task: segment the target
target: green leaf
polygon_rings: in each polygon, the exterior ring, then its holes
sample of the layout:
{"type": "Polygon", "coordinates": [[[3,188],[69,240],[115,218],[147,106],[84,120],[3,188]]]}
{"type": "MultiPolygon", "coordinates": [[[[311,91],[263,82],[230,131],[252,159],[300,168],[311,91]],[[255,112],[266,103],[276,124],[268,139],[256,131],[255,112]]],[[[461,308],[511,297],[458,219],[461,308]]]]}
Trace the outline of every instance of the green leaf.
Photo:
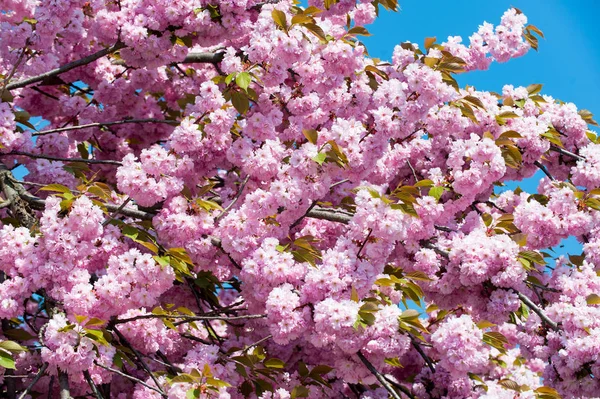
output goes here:
{"type": "Polygon", "coordinates": [[[228,85],[236,78],[237,74],[237,72],[232,72],[227,77],[226,76],[224,81],[226,85],[228,85]]]}
{"type": "Polygon", "coordinates": [[[29,350],[27,348],[20,345],[16,342],[12,341],[4,341],[0,342],[0,348],[1,348],[9,352],[25,352],[29,350]]]}
{"type": "Polygon", "coordinates": [[[519,384],[512,380],[508,379],[502,379],[498,381],[499,385],[500,385],[507,389],[513,390],[519,392],[521,391],[519,384]]]}
{"type": "Polygon", "coordinates": [[[318,138],[318,134],[317,130],[313,129],[303,129],[303,134],[307,139],[309,142],[316,145],[317,143],[318,138]]]}
{"type": "Polygon", "coordinates": [[[49,184],[39,189],[39,190],[44,191],[54,191],[64,193],[71,193],[71,190],[67,187],[63,185],[59,184],[49,184]]]}
{"type": "Polygon", "coordinates": [[[593,125],[598,126],[598,123],[593,119],[593,115],[589,110],[583,109],[578,112],[578,113],[583,120],[587,123],[593,125]]]}
{"type": "Polygon", "coordinates": [[[323,41],[327,41],[327,38],[324,32],[321,27],[314,23],[303,23],[302,26],[304,27],[316,36],[321,40],[323,41]]]}
{"type": "Polygon", "coordinates": [[[444,192],[445,188],[440,186],[430,187],[429,193],[428,195],[435,198],[438,202],[444,192]]]}
{"type": "Polygon", "coordinates": [[[435,37],[429,37],[424,39],[424,45],[425,49],[429,50],[436,41],[438,39],[435,37]]]}
{"type": "Polygon", "coordinates": [[[199,388],[190,388],[186,393],[186,399],[195,399],[200,398],[200,395],[201,393],[199,388]]]}
{"type": "Polygon", "coordinates": [[[348,34],[353,35],[371,36],[367,29],[362,26],[355,26],[348,31],[348,34]]]}
{"type": "Polygon", "coordinates": [[[393,367],[402,368],[404,368],[403,367],[398,358],[396,357],[392,358],[387,358],[383,361],[387,364],[393,367]]]}
{"type": "Polygon", "coordinates": [[[596,294],[589,294],[591,295],[587,296],[586,301],[588,305],[596,305],[600,304],[600,296],[596,294]]]}
{"type": "Polygon", "coordinates": [[[11,354],[7,352],[3,351],[0,351],[0,367],[2,367],[8,369],[15,369],[15,362],[11,354]]]}
{"type": "Polygon", "coordinates": [[[409,320],[413,320],[418,318],[419,317],[419,313],[417,310],[413,309],[408,309],[404,311],[403,312],[400,316],[399,316],[401,320],[405,320],[403,321],[409,320]]]}
{"type": "Polygon", "coordinates": [[[352,287],[351,292],[351,300],[357,303],[359,302],[359,297],[356,289],[353,285],[352,287]]]}
{"type": "Polygon", "coordinates": [[[463,100],[470,103],[478,108],[486,110],[484,105],[479,98],[470,95],[465,97],[464,96],[463,100]]]}
{"type": "Polygon", "coordinates": [[[561,399],[561,397],[559,393],[554,389],[549,387],[543,386],[534,390],[534,391],[536,395],[536,399],[561,399]]]}
{"type": "Polygon", "coordinates": [[[262,363],[266,366],[264,367],[281,369],[285,367],[285,362],[277,358],[271,358],[263,362],[265,363],[262,363]]]}
{"type": "Polygon", "coordinates": [[[320,165],[322,165],[327,157],[327,154],[323,152],[319,152],[316,156],[312,158],[312,159],[320,165]]]}
{"type": "Polygon", "coordinates": [[[527,85],[527,90],[530,96],[534,95],[540,92],[543,86],[542,84],[532,84],[528,86],[527,85]]]}
{"type": "Polygon", "coordinates": [[[171,379],[171,383],[194,383],[196,379],[189,374],[180,374],[175,377],[171,379]]]}
{"type": "Polygon", "coordinates": [[[293,388],[293,389],[291,393],[291,399],[300,398],[306,398],[309,396],[310,392],[308,388],[302,385],[298,385],[293,388]]]}
{"type": "Polygon", "coordinates": [[[274,9],[272,12],[272,17],[277,26],[279,26],[283,31],[287,33],[288,29],[286,17],[285,13],[282,11],[274,9]]]}
{"type": "Polygon", "coordinates": [[[489,345],[497,349],[503,353],[506,351],[504,345],[508,343],[508,341],[505,336],[501,333],[493,331],[489,332],[483,333],[483,341],[489,345]]]}
{"type": "Polygon", "coordinates": [[[419,181],[414,184],[414,187],[430,187],[434,186],[434,182],[433,181],[428,179],[424,179],[419,181]]]}
{"type": "Polygon", "coordinates": [[[236,77],[236,84],[241,88],[246,91],[247,91],[248,88],[252,80],[251,75],[247,72],[240,72],[236,77]]]}
{"type": "Polygon", "coordinates": [[[231,101],[234,107],[239,113],[243,115],[244,114],[248,111],[249,107],[249,99],[247,95],[245,93],[241,92],[232,92],[231,97],[231,101]]]}
{"type": "Polygon", "coordinates": [[[333,368],[329,366],[325,365],[316,365],[310,372],[309,376],[317,376],[315,375],[321,376],[327,374],[333,370],[333,368]]]}

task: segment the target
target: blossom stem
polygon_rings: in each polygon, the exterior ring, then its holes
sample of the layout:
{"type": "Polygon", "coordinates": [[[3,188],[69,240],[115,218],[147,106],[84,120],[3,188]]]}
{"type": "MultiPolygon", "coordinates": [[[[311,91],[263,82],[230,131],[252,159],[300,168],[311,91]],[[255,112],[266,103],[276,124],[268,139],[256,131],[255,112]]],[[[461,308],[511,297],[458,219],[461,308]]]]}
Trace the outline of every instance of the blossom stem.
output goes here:
{"type": "Polygon", "coordinates": [[[359,350],[357,355],[361,361],[377,379],[381,384],[389,393],[394,399],[401,399],[400,396],[386,380],[381,373],[380,374],[377,370],[359,350]]]}
{"type": "Polygon", "coordinates": [[[34,378],[21,394],[18,399],[24,399],[29,393],[33,387],[39,380],[43,375],[48,367],[48,363],[47,362],[42,365],[42,366],[34,378]]]}
{"type": "Polygon", "coordinates": [[[75,61],[66,64],[57,68],[33,77],[27,78],[17,82],[7,85],[5,89],[10,90],[25,87],[35,83],[50,79],[73,69],[93,62],[100,58],[124,48],[126,46],[122,42],[118,42],[110,47],[104,49],[75,61]]]}

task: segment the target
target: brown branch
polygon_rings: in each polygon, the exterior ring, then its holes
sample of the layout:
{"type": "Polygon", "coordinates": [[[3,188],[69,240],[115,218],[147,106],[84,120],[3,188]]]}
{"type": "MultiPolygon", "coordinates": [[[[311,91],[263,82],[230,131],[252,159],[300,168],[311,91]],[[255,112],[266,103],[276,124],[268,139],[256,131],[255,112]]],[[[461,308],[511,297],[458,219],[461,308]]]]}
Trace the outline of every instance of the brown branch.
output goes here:
{"type": "Polygon", "coordinates": [[[91,123],[82,125],[72,126],[65,127],[47,130],[32,133],[32,136],[41,136],[50,134],[83,129],[97,127],[101,127],[117,125],[133,123],[155,123],[174,124],[179,124],[179,122],[174,120],[170,120],[156,119],[148,118],[150,119],[127,119],[119,121],[107,122],[103,122],[91,123]]]}
{"type": "Polygon", "coordinates": [[[127,199],[102,223],[103,228],[104,227],[109,224],[111,220],[115,218],[118,214],[122,212],[126,205],[131,201],[131,197],[127,197],[127,199]]]}
{"type": "Polygon", "coordinates": [[[431,371],[433,373],[435,373],[435,368],[432,361],[429,357],[423,350],[420,345],[415,339],[414,337],[410,336],[411,342],[413,346],[424,360],[431,371]]]}
{"type": "Polygon", "coordinates": [[[548,170],[541,162],[535,160],[534,165],[537,166],[551,181],[555,181],[555,179],[548,170]]]}
{"type": "Polygon", "coordinates": [[[151,378],[155,384],[160,393],[163,397],[167,398],[167,396],[164,392],[158,380],[144,361],[143,357],[139,351],[133,347],[117,328],[113,324],[112,329],[117,335],[122,344],[128,347],[134,354],[138,358],[139,363],[146,372],[151,378]]]}
{"type": "Polygon", "coordinates": [[[103,399],[103,397],[98,390],[97,386],[95,384],[92,379],[88,370],[84,370],[83,373],[84,378],[92,390],[93,395],[98,399],[103,399]]]}
{"type": "Polygon", "coordinates": [[[164,395],[163,393],[156,388],[150,385],[139,379],[121,371],[120,370],[105,366],[100,364],[96,361],[94,361],[94,364],[99,367],[128,379],[137,383],[162,395],[164,395]]]}
{"type": "Polygon", "coordinates": [[[42,376],[48,367],[48,363],[47,362],[42,365],[42,366],[34,378],[21,394],[18,399],[24,399],[29,393],[33,387],[39,380],[42,376]]]}
{"type": "Polygon", "coordinates": [[[346,224],[349,223],[353,216],[353,215],[347,212],[342,210],[330,209],[318,207],[314,207],[313,209],[308,212],[306,216],[309,217],[319,219],[332,221],[346,224]]]}
{"type": "Polygon", "coordinates": [[[437,253],[439,255],[446,259],[449,259],[449,253],[446,251],[440,249],[434,245],[428,242],[423,242],[421,243],[422,247],[430,249],[437,253]]]}
{"type": "Polygon", "coordinates": [[[24,156],[36,159],[45,159],[54,161],[73,162],[80,162],[92,164],[107,164],[120,166],[123,164],[119,161],[111,160],[98,160],[94,159],[74,158],[67,158],[51,156],[39,154],[35,154],[26,152],[18,151],[13,151],[9,153],[0,154],[0,156],[24,156]]]}
{"type": "Polygon", "coordinates": [[[243,181],[241,184],[237,194],[230,204],[215,218],[215,224],[219,224],[218,223],[232,208],[241,196],[246,185],[249,180],[250,176],[249,174],[243,181]]]}
{"type": "Polygon", "coordinates": [[[415,396],[413,395],[409,389],[398,383],[394,381],[385,375],[382,376],[392,385],[398,389],[402,392],[409,398],[411,399],[415,399],[415,396]]]}
{"type": "Polygon", "coordinates": [[[269,335],[257,341],[246,347],[243,351],[243,353],[247,352],[249,350],[254,347],[259,345],[262,343],[267,341],[272,338],[272,335],[269,335]]]}
{"type": "Polygon", "coordinates": [[[544,313],[542,309],[537,306],[530,298],[518,291],[513,289],[513,290],[518,296],[521,301],[535,313],[539,316],[542,321],[549,326],[552,330],[556,331],[560,330],[557,323],[552,320],[544,313]]]}
{"type": "Polygon", "coordinates": [[[60,395],[60,399],[73,399],[70,393],[68,374],[59,370],[58,379],[59,377],[60,395]]]}
{"type": "MultiPolygon", "coordinates": [[[[223,60],[225,52],[221,50],[218,50],[214,52],[193,52],[189,53],[182,61],[178,61],[172,64],[184,64],[201,63],[218,64],[223,60]]],[[[112,65],[126,66],[126,62],[124,60],[120,59],[112,61],[112,65]]]]}
{"type": "Polygon", "coordinates": [[[254,319],[265,318],[266,314],[241,315],[239,316],[199,316],[177,315],[146,314],[144,315],[140,315],[129,318],[123,319],[115,319],[112,324],[116,325],[143,319],[151,319],[155,318],[166,319],[183,319],[183,323],[178,321],[179,324],[187,323],[195,321],[208,320],[216,320],[231,321],[249,319],[254,319]]]}
{"type": "Polygon", "coordinates": [[[357,254],[357,258],[360,259],[361,259],[361,253],[363,250],[366,244],[371,236],[373,230],[374,229],[370,228],[368,229],[368,233],[361,246],[357,254]]]}
{"type": "Polygon", "coordinates": [[[566,156],[568,156],[578,160],[585,160],[586,158],[577,154],[571,152],[561,148],[555,145],[551,144],[550,149],[550,150],[566,156]]]}
{"type": "Polygon", "coordinates": [[[116,44],[80,59],[69,63],[49,71],[33,77],[27,78],[17,82],[7,85],[6,89],[10,90],[25,87],[34,83],[41,82],[57,76],[65,72],[69,71],[78,67],[83,66],[95,61],[100,58],[117,51],[125,47],[124,43],[118,42],[116,44]]]}
{"type": "MultiPolygon", "coordinates": [[[[8,87],[8,84],[11,78],[13,77],[22,61],[26,52],[26,47],[25,47],[21,49],[21,52],[17,61],[6,78],[4,79],[3,84],[2,90],[0,92],[0,97],[1,99],[4,95],[5,91],[8,87]]],[[[29,42],[29,39],[26,41],[29,42]]]]}
{"type": "Polygon", "coordinates": [[[377,379],[380,383],[388,392],[394,399],[402,399],[389,383],[386,380],[382,374],[378,372],[376,368],[368,361],[360,351],[358,350],[357,355],[361,361],[377,379]]]}

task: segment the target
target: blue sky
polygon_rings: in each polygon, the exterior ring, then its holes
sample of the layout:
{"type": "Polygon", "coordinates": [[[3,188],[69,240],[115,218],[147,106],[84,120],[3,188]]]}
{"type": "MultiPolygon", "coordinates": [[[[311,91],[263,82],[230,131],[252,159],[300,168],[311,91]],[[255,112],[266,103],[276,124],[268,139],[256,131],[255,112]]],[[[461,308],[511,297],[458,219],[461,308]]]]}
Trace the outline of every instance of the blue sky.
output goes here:
{"type": "MultiPolygon", "coordinates": [[[[396,13],[387,12],[382,7],[379,17],[374,24],[368,27],[373,36],[362,39],[366,45],[371,56],[390,61],[394,45],[407,41],[417,43],[422,47],[424,38],[436,36],[438,42],[444,42],[450,36],[462,35],[464,43],[468,43],[468,38],[484,21],[497,25],[504,11],[513,6],[518,8],[528,16],[529,22],[543,31],[545,38],[540,40],[538,52],[532,50],[524,56],[505,63],[493,63],[489,70],[472,72],[458,76],[459,85],[474,85],[477,89],[500,92],[503,85],[527,86],[532,83],[544,84],[543,92],[563,101],[575,103],[579,108],[588,109],[600,118],[600,46],[596,43],[600,36],[600,25],[597,19],[600,14],[600,1],[594,0],[500,0],[486,1],[462,0],[451,2],[436,0],[400,0],[401,11],[396,13]]],[[[556,253],[581,253],[581,245],[573,237],[563,241],[564,246],[555,248],[556,253]]],[[[533,177],[518,184],[528,192],[535,192],[539,179],[543,176],[540,172],[533,177]]],[[[506,187],[514,189],[518,183],[512,181],[506,187]]]]}
{"type": "Polygon", "coordinates": [[[417,42],[422,47],[424,37],[436,36],[439,42],[445,41],[448,36],[460,35],[467,44],[468,38],[484,20],[497,26],[504,11],[513,6],[518,8],[528,16],[529,22],[543,31],[546,38],[539,41],[539,52],[531,51],[523,57],[502,64],[494,62],[489,70],[473,72],[459,76],[459,83],[472,85],[479,89],[499,92],[504,84],[523,85],[538,83],[544,84],[543,92],[563,101],[575,103],[578,107],[587,109],[600,116],[599,94],[600,90],[600,47],[597,41],[600,37],[600,25],[597,20],[600,15],[600,0],[500,0],[486,1],[462,0],[451,2],[436,0],[399,0],[401,12],[393,13],[383,10],[375,23],[367,28],[374,35],[363,40],[372,56],[389,60],[395,45],[405,41],[417,42]]]}

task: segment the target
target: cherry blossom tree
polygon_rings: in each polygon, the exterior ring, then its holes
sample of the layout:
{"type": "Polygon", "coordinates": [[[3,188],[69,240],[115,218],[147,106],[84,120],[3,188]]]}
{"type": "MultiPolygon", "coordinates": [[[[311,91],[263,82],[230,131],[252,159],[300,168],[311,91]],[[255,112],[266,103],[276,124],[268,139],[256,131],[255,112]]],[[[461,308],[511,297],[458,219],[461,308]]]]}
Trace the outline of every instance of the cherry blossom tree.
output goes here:
{"type": "Polygon", "coordinates": [[[113,0],[2,0],[0,7],[0,217],[0,396],[7,398],[375,398],[592,398],[600,392],[600,143],[589,125],[596,125],[590,113],[541,93],[542,85],[504,86],[500,94],[459,87],[454,77],[526,54],[543,34],[518,9],[507,9],[497,26],[485,23],[464,44],[460,37],[398,44],[389,62],[370,58],[361,40],[378,13],[398,10],[396,0],[311,0],[306,8],[290,0],[113,0]],[[494,188],[504,182],[526,179],[541,169],[544,174],[535,193],[514,190],[496,194],[494,188]],[[549,249],[572,235],[583,243],[583,253],[557,257],[549,249]]]}

